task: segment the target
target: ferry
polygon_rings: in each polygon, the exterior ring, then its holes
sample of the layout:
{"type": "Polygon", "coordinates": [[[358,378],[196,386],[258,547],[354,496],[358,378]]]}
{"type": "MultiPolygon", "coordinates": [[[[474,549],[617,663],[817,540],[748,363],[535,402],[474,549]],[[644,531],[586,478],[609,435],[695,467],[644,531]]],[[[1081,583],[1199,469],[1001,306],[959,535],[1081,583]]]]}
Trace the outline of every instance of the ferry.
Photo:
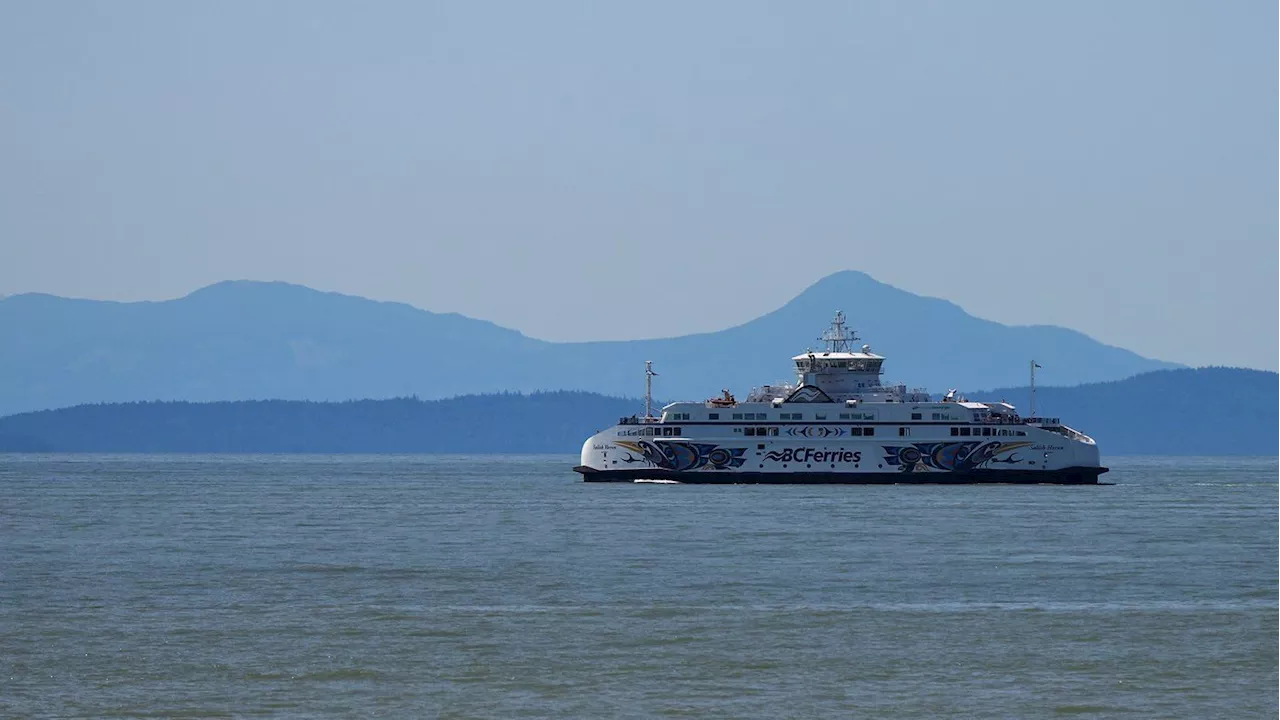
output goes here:
{"type": "Polygon", "coordinates": [[[658,416],[652,412],[652,362],[646,363],[645,415],[628,417],[585,441],[576,471],[588,482],[767,483],[927,484],[949,483],[1094,484],[1109,469],[1100,465],[1099,448],[1093,439],[1051,417],[1034,416],[1034,372],[1038,365],[1031,360],[1032,396],[1030,417],[1020,417],[1014,406],[1004,402],[970,402],[951,389],[937,402],[924,390],[882,383],[884,358],[865,344],[856,350],[857,334],[846,329],[844,313],[838,311],[829,329],[822,334],[825,350],[806,352],[791,358],[798,380],[754,388],[742,402],[728,391],[703,402],[677,402],[666,405],[658,416]]]}

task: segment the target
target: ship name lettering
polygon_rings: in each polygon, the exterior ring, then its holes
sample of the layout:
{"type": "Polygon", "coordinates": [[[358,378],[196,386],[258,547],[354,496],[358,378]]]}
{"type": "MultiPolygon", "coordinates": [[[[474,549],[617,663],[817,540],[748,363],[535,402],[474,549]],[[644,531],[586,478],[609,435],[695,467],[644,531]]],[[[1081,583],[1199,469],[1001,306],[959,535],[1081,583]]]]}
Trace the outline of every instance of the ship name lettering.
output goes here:
{"type": "Polygon", "coordinates": [[[782,462],[816,462],[820,463],[849,462],[858,463],[861,459],[861,451],[841,450],[819,450],[812,448],[800,447],[802,448],[787,448],[777,453],[769,453],[770,458],[782,462]]]}

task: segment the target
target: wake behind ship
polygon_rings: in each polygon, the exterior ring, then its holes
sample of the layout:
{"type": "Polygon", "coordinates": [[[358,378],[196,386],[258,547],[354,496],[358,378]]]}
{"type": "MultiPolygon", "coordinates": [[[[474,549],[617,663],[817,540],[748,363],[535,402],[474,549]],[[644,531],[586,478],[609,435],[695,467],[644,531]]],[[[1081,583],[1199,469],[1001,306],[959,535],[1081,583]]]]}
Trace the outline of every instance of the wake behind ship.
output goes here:
{"type": "Polygon", "coordinates": [[[729,393],[703,402],[676,402],[663,407],[660,416],[622,418],[618,424],[589,438],[582,447],[581,464],[574,468],[587,481],[665,480],[686,483],[1021,483],[1096,484],[1104,468],[1095,440],[1051,417],[1020,417],[1010,403],[968,402],[951,391],[936,402],[923,390],[881,383],[884,357],[873,353],[867,344],[855,351],[856,334],[845,331],[844,313],[839,313],[822,337],[827,350],[793,356],[797,382],[754,388],[743,403],[729,393]]]}

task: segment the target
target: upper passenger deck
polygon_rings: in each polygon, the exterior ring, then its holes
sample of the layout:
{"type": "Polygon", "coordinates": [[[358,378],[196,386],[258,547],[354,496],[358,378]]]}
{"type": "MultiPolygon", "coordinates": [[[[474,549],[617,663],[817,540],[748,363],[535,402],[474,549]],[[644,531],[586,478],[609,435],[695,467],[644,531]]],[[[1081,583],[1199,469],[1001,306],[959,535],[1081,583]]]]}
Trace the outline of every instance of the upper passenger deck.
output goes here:
{"type": "MultiPolygon", "coordinates": [[[[701,402],[676,402],[665,406],[659,416],[621,418],[621,425],[641,425],[675,423],[709,424],[758,423],[945,425],[1031,425],[1063,434],[1075,433],[1054,418],[1021,418],[1012,405],[1004,402],[968,402],[951,389],[941,400],[934,400],[925,389],[908,389],[904,384],[886,385],[881,380],[885,356],[872,352],[869,344],[853,349],[857,334],[846,329],[844,314],[838,311],[829,329],[820,336],[826,350],[809,351],[791,358],[797,374],[796,381],[754,387],[744,402],[739,402],[727,389],[718,397],[701,402]]],[[[646,368],[647,379],[654,375],[650,366],[646,368]]]]}

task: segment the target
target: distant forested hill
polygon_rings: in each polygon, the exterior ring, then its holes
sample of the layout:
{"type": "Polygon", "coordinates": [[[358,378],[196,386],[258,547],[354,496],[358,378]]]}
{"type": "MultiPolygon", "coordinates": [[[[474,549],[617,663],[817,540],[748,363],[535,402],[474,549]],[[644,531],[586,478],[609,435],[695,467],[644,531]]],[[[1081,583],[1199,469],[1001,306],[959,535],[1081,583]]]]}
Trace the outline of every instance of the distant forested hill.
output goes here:
{"type": "MultiPolygon", "coordinates": [[[[587,436],[642,408],[638,400],[567,391],[550,393],[477,395],[434,401],[411,399],[325,403],[280,400],[202,403],[160,402],[88,405],[0,418],[0,450],[39,452],[435,453],[577,453],[587,436]]],[[[1039,414],[1055,416],[1098,439],[1104,454],[1225,455],[1270,455],[1276,452],[1280,428],[1275,403],[1280,386],[1277,373],[1223,368],[1156,371],[1124,380],[1069,388],[1039,388],[1037,395],[1039,414]]],[[[969,393],[970,399],[1009,400],[1026,412],[1027,387],[969,393]]]]}
{"type": "Polygon", "coordinates": [[[567,391],[545,393],[473,395],[434,402],[410,398],[337,402],[286,401],[282,400],[197,403],[181,402],[152,402],[85,405],[0,418],[0,451],[66,452],[221,453],[548,453],[577,452],[588,435],[613,424],[622,416],[642,412],[642,401],[567,391]]]}
{"type": "MultiPolygon", "coordinates": [[[[1148,372],[1121,381],[1097,383],[1068,388],[1050,387],[1037,389],[1037,415],[1054,416],[1097,439],[1104,454],[1233,455],[1276,455],[1280,433],[1280,415],[1276,403],[1280,390],[1280,377],[1277,373],[1247,369],[1212,367],[1148,372]]],[[[1030,388],[1022,387],[970,393],[970,400],[1008,400],[1026,414],[1030,388]]]]}

